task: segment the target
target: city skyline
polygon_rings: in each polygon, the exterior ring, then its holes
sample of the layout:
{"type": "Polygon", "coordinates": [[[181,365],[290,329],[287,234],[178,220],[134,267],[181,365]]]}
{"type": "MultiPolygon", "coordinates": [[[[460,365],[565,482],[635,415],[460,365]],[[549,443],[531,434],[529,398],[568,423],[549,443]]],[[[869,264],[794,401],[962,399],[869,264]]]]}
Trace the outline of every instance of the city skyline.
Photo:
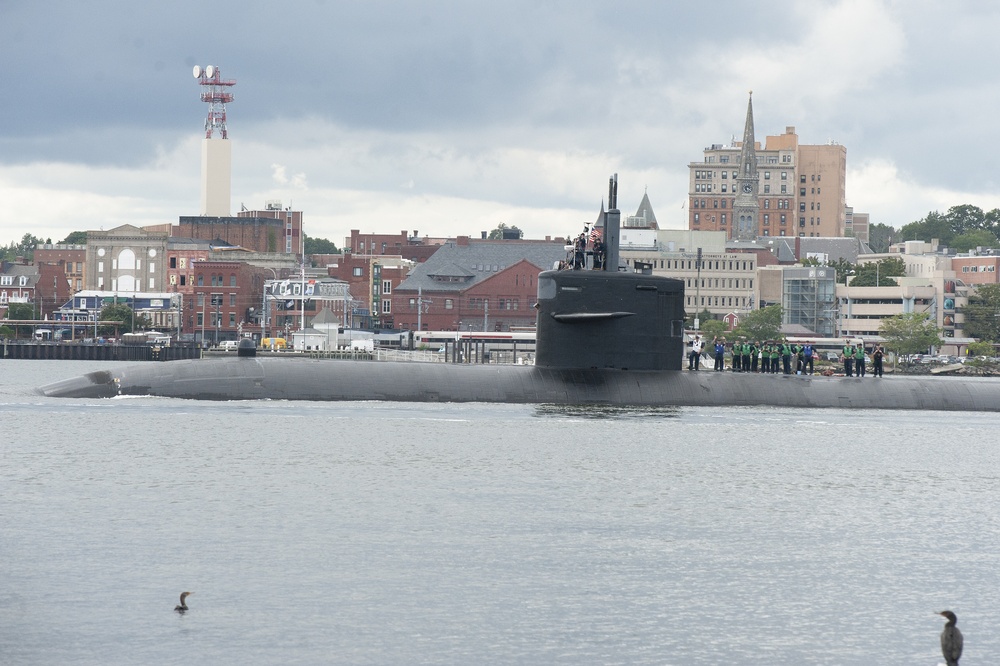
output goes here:
{"type": "Polygon", "coordinates": [[[304,213],[305,233],[341,244],[351,229],[383,233],[404,229],[437,235],[476,235],[505,223],[534,238],[574,234],[596,217],[610,173],[619,173],[621,209],[630,212],[648,191],[662,228],[686,229],[688,169],[708,145],[740,139],[751,88],[758,138],[795,126],[804,144],[835,142],[847,147],[847,205],[871,214],[871,223],[899,226],[965,202],[986,209],[1000,207],[990,151],[976,150],[986,136],[997,92],[984,78],[1000,9],[972,3],[821,1],[773,7],[734,1],[716,3],[710,12],[695,3],[512,2],[493,7],[466,3],[321,3],[280,8],[261,2],[203,4],[183,1],[166,6],[125,6],[109,2],[5,3],[0,10],[0,50],[8,71],[0,131],[0,187],[6,195],[0,244],[16,240],[25,232],[58,241],[71,231],[168,223],[199,212],[200,141],[207,109],[190,69],[195,65],[220,67],[224,77],[237,80],[227,122],[233,144],[232,213],[276,199],[304,213]]]}

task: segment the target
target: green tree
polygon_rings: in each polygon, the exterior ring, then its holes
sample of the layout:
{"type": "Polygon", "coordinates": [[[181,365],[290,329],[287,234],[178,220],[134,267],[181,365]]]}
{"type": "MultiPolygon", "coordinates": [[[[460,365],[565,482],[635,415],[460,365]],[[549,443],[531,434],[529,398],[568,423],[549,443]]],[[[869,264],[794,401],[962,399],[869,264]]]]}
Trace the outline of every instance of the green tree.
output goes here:
{"type": "Polygon", "coordinates": [[[921,220],[903,226],[900,232],[900,240],[917,240],[929,242],[933,239],[939,239],[943,245],[949,245],[953,234],[949,220],[943,215],[937,211],[928,213],[926,217],[921,220]]]}
{"type": "Polygon", "coordinates": [[[324,238],[316,238],[304,235],[304,251],[307,256],[318,254],[336,254],[340,251],[333,242],[324,238]]]}
{"type": "Polygon", "coordinates": [[[500,223],[496,228],[489,233],[488,239],[493,240],[502,240],[504,236],[504,232],[517,232],[517,238],[523,238],[523,232],[516,226],[508,226],[504,223],[500,223]]]}
{"type": "MultiPolygon", "coordinates": [[[[100,321],[122,321],[121,325],[117,327],[117,333],[131,332],[139,328],[148,328],[149,324],[148,320],[144,316],[137,317],[133,323],[133,312],[132,308],[123,303],[105,305],[101,310],[100,317],[100,321]]],[[[116,334],[116,327],[110,326],[102,326],[99,330],[100,334],[104,336],[110,336],[116,334]]]]}
{"type": "Polygon", "coordinates": [[[969,344],[968,349],[968,356],[972,357],[981,356],[992,357],[995,355],[996,351],[992,343],[988,342],[977,342],[969,344]]]}
{"type": "Polygon", "coordinates": [[[985,284],[979,286],[974,294],[970,295],[968,302],[962,309],[965,321],[963,327],[966,334],[981,341],[994,342],[1000,342],[1000,284],[985,284]]]}
{"type": "Polygon", "coordinates": [[[893,227],[885,224],[878,223],[869,225],[869,238],[868,245],[875,253],[887,253],[892,243],[896,242],[899,232],[893,227]]]}
{"type": "MultiPolygon", "coordinates": [[[[34,320],[40,318],[33,303],[10,303],[8,307],[6,318],[9,320],[34,320]]],[[[31,331],[31,326],[16,325],[14,329],[14,337],[30,337],[31,331]]]]}
{"type": "Polygon", "coordinates": [[[33,257],[35,246],[44,242],[43,240],[29,233],[25,233],[20,242],[12,242],[0,252],[0,259],[11,261],[15,260],[16,257],[23,256],[29,264],[33,263],[33,257]]]}
{"type": "Polygon", "coordinates": [[[986,229],[970,230],[954,237],[953,238],[949,247],[959,252],[967,252],[972,249],[978,247],[983,247],[994,248],[998,247],[998,240],[996,236],[993,232],[986,229]]]}
{"type": "Polygon", "coordinates": [[[975,231],[984,229],[985,217],[984,213],[981,208],[973,205],[965,204],[951,207],[945,217],[949,224],[952,234],[956,236],[975,231]]]}
{"type": "Polygon", "coordinates": [[[709,338],[724,335],[727,331],[727,325],[724,321],[717,319],[700,320],[700,332],[704,337],[709,338]]]}
{"type": "Polygon", "coordinates": [[[842,258],[840,258],[834,261],[828,262],[828,265],[836,270],[836,278],[838,283],[846,283],[847,279],[852,271],[855,271],[855,265],[842,258]]]}
{"type": "Polygon", "coordinates": [[[865,264],[860,264],[855,267],[855,276],[850,282],[851,286],[865,287],[878,286],[897,286],[898,284],[894,277],[901,277],[905,275],[905,262],[900,258],[893,257],[865,264]]]}
{"type": "Polygon", "coordinates": [[[781,337],[782,311],[782,305],[771,305],[748,313],[733,332],[735,336],[743,336],[751,340],[760,340],[777,339],[781,337]]]}
{"type": "Polygon", "coordinates": [[[15,333],[14,329],[9,326],[5,325],[0,325],[0,339],[9,338],[15,337],[15,333]]]}
{"type": "Polygon", "coordinates": [[[59,244],[87,244],[87,231],[74,231],[67,235],[63,240],[59,241],[59,244]]]}
{"type": "Polygon", "coordinates": [[[883,319],[880,332],[885,341],[885,346],[900,355],[907,355],[927,352],[930,347],[943,345],[943,341],[940,336],[940,331],[927,313],[910,312],[883,319]]]}

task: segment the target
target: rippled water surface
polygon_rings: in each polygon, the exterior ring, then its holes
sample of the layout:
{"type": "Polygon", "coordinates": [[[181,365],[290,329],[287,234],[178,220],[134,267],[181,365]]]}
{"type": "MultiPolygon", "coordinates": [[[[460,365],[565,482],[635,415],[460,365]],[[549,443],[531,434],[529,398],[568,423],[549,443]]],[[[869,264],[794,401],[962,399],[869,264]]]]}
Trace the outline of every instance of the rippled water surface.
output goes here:
{"type": "Polygon", "coordinates": [[[996,415],[975,413],[754,409],[608,409],[541,406],[366,403],[202,402],[152,398],[100,400],[47,399],[32,392],[35,386],[110,365],[97,362],[3,361],[0,371],[0,662],[15,664],[277,663],[414,664],[938,664],[939,609],[953,608],[966,635],[965,664],[998,663],[1000,652],[1000,526],[996,415]],[[185,615],[171,611],[183,590],[195,591],[185,615]]]}

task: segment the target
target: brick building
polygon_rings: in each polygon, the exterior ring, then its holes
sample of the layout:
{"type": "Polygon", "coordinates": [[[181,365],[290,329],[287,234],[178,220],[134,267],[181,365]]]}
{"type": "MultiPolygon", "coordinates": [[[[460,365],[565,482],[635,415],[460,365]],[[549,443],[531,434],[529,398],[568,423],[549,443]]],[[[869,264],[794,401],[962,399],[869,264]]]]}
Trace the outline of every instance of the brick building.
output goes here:
{"type": "Polygon", "coordinates": [[[730,145],[714,144],[704,150],[702,161],[689,163],[688,228],[692,230],[726,231],[729,237],[746,240],[758,236],[803,236],[807,237],[844,236],[847,225],[846,184],[846,147],[835,143],[816,145],[800,144],[794,126],[787,126],[784,134],[767,137],[763,147],[755,141],[752,103],[748,105],[743,142],[733,141],[730,145]],[[746,229],[739,230],[737,214],[748,218],[746,229]]]}
{"type": "Polygon", "coordinates": [[[444,330],[501,331],[520,326],[534,326],[536,319],[534,304],[537,299],[537,276],[541,271],[550,269],[566,256],[564,241],[471,240],[466,236],[443,244],[427,261],[417,265],[403,282],[395,288],[393,295],[394,319],[398,328],[413,330],[423,330],[444,330]]]}

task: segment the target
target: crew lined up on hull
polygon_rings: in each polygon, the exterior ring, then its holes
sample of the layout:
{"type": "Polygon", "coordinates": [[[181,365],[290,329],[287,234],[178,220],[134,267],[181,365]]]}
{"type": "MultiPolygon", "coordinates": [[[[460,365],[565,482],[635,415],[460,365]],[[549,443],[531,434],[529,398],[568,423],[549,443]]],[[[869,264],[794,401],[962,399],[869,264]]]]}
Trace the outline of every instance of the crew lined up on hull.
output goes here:
{"type": "MultiPolygon", "coordinates": [[[[810,343],[798,344],[783,340],[771,340],[760,342],[741,340],[728,342],[722,337],[714,337],[707,350],[701,336],[695,335],[687,354],[689,371],[699,371],[701,360],[711,354],[714,359],[714,372],[729,370],[742,373],[816,375],[815,362],[819,357],[810,343]],[[732,359],[726,368],[726,356],[732,359]]],[[[871,359],[870,375],[882,378],[885,352],[881,345],[875,343],[869,350],[862,344],[848,344],[844,348],[839,360],[843,363],[844,376],[862,378],[870,372],[866,360],[871,359]]],[[[834,371],[828,367],[822,374],[833,375],[834,371]]]]}

